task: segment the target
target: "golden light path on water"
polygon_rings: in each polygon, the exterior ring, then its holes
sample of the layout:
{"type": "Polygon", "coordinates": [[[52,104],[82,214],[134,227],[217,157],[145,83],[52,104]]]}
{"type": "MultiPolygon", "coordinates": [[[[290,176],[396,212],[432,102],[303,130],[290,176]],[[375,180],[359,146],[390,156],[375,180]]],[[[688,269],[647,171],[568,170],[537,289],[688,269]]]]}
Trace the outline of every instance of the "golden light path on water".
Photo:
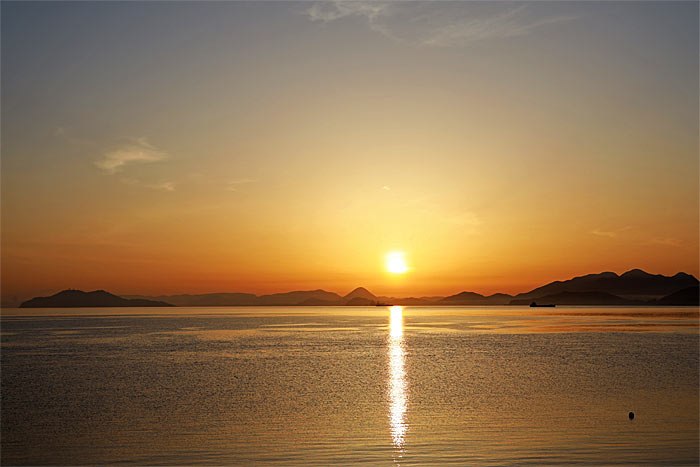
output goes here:
{"type": "Polygon", "coordinates": [[[390,409],[389,413],[391,430],[393,443],[395,449],[402,453],[405,441],[407,426],[405,418],[407,410],[407,399],[406,380],[404,366],[403,329],[403,307],[399,306],[392,306],[390,309],[390,329],[388,341],[389,363],[389,395],[390,409]]]}

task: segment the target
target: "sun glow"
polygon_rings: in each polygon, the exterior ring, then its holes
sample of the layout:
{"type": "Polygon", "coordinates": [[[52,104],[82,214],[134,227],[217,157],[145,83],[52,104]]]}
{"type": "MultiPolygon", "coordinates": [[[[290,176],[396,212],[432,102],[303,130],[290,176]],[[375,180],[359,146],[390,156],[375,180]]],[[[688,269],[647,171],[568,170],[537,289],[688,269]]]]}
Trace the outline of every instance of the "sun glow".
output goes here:
{"type": "Polygon", "coordinates": [[[402,274],[408,271],[404,253],[399,251],[395,251],[387,254],[386,257],[386,267],[389,272],[395,274],[402,274]]]}

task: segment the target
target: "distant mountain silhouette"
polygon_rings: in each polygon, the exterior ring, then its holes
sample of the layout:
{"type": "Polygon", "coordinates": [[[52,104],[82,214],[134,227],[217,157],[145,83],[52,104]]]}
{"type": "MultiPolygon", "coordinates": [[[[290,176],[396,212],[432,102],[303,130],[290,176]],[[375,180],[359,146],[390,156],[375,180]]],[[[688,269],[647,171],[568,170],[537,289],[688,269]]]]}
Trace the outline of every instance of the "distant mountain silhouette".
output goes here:
{"type": "Polygon", "coordinates": [[[36,297],[22,303],[19,308],[72,307],[160,307],[169,307],[174,305],[164,302],[141,299],[126,299],[101,290],[86,292],[79,290],[65,290],[48,297],[36,297]]]}
{"type": "Polygon", "coordinates": [[[494,293],[494,294],[487,296],[486,299],[492,302],[498,302],[503,301],[503,303],[508,303],[513,297],[514,296],[508,294],[502,293],[494,293]]]}
{"type": "Polygon", "coordinates": [[[363,299],[377,301],[378,297],[373,294],[363,287],[358,287],[343,297],[347,300],[351,300],[355,298],[361,298],[363,299]]]}
{"type": "Polygon", "coordinates": [[[338,294],[318,289],[309,291],[296,291],[258,296],[247,293],[221,293],[199,294],[164,295],[153,297],[137,295],[126,296],[132,298],[162,300],[180,306],[298,306],[330,306],[343,305],[346,301],[338,294]]]}
{"type": "Polygon", "coordinates": [[[698,280],[693,276],[683,273],[679,273],[673,276],[653,275],[639,269],[633,269],[621,275],[611,272],[581,276],[565,281],[556,281],[524,293],[519,294],[514,297],[516,300],[525,299],[531,300],[563,292],[604,292],[633,300],[647,300],[662,297],[684,288],[698,285],[698,280]]]}
{"type": "Polygon", "coordinates": [[[376,298],[374,299],[365,298],[365,297],[356,296],[345,302],[345,305],[350,306],[373,306],[378,304],[380,302],[376,298]]]}
{"type": "Polygon", "coordinates": [[[556,281],[515,296],[499,293],[486,296],[475,292],[465,291],[445,297],[436,296],[399,298],[375,295],[364,287],[358,287],[344,296],[321,289],[270,294],[258,296],[250,293],[226,293],[163,295],[154,297],[137,295],[121,297],[101,291],[87,293],[76,290],[64,291],[50,297],[38,297],[23,303],[21,307],[102,306],[323,306],[364,306],[387,305],[424,306],[464,305],[528,305],[533,301],[543,304],[586,305],[698,305],[698,281],[694,276],[681,272],[673,276],[653,275],[639,269],[634,269],[619,275],[613,272],[586,275],[563,281],[556,281]]]}
{"type": "Polygon", "coordinates": [[[486,296],[473,292],[469,292],[463,291],[463,292],[450,296],[445,297],[441,299],[441,301],[454,303],[459,302],[471,301],[480,300],[484,300],[486,296]]]}
{"type": "Polygon", "coordinates": [[[439,300],[440,304],[459,305],[503,305],[508,304],[513,297],[510,295],[500,293],[486,296],[473,292],[465,292],[467,291],[454,295],[446,297],[439,300]]]}
{"type": "MultiPolygon", "coordinates": [[[[546,295],[537,298],[537,303],[543,304],[566,305],[643,305],[647,302],[623,298],[606,292],[572,292],[566,291],[554,294],[546,295]]],[[[511,305],[530,305],[531,299],[515,299],[510,302],[511,305]]]]}
{"type": "Polygon", "coordinates": [[[123,298],[138,299],[147,299],[167,302],[177,306],[255,306],[259,305],[259,297],[253,294],[245,293],[211,293],[207,294],[188,294],[155,296],[127,295],[123,298]]]}
{"type": "Polygon", "coordinates": [[[343,297],[335,293],[319,289],[307,291],[295,291],[258,296],[245,293],[221,293],[190,295],[189,294],[151,297],[141,296],[127,296],[141,299],[147,298],[165,301],[180,306],[340,306],[344,305],[355,306],[368,306],[384,302],[365,288],[359,287],[343,297]]]}
{"type": "Polygon", "coordinates": [[[700,286],[694,286],[683,289],[666,296],[656,301],[658,305],[687,306],[700,306],[700,286]]]}
{"type": "Polygon", "coordinates": [[[305,305],[309,306],[332,305],[338,305],[343,304],[343,299],[337,294],[321,290],[313,290],[311,291],[297,291],[258,296],[247,293],[221,293],[199,294],[164,295],[153,297],[134,295],[126,297],[133,298],[145,298],[162,300],[180,306],[286,306],[305,305]]]}
{"type": "Polygon", "coordinates": [[[259,296],[260,305],[266,305],[270,306],[275,305],[281,306],[286,305],[300,305],[310,300],[319,300],[325,303],[342,304],[343,300],[341,296],[335,293],[317,289],[318,290],[304,291],[297,291],[259,296]]]}

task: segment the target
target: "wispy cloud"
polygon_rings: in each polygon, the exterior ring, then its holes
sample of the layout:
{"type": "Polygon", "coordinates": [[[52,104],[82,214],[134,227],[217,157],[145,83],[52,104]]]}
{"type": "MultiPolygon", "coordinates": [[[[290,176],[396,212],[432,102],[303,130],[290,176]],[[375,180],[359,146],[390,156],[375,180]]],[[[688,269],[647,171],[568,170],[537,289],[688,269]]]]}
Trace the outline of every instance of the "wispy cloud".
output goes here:
{"type": "Polygon", "coordinates": [[[494,2],[490,4],[483,4],[467,2],[377,2],[355,1],[316,2],[304,12],[310,20],[326,23],[347,18],[358,18],[365,21],[370,29],[396,41],[418,46],[439,47],[455,47],[466,46],[476,42],[492,39],[506,39],[527,35],[544,26],[571,21],[575,17],[563,15],[536,15],[528,5],[521,5],[514,7],[494,2]]]}
{"type": "Polygon", "coordinates": [[[172,182],[165,181],[167,182],[162,182],[154,184],[150,184],[148,185],[149,187],[157,190],[168,191],[175,191],[175,184],[172,182]]]}
{"type": "Polygon", "coordinates": [[[667,246],[678,247],[682,245],[681,240],[671,237],[655,237],[646,242],[649,244],[663,245],[667,246]]]}
{"type": "Polygon", "coordinates": [[[129,185],[135,185],[159,191],[165,191],[170,192],[175,191],[175,183],[170,181],[165,181],[153,183],[145,182],[137,179],[129,178],[123,178],[122,182],[129,185]]]}
{"type": "Polygon", "coordinates": [[[552,17],[537,19],[528,18],[525,14],[526,4],[494,15],[474,18],[464,18],[445,25],[433,31],[431,35],[423,40],[423,44],[441,47],[460,45],[466,45],[473,42],[491,39],[508,38],[523,36],[542,26],[570,20],[570,17],[552,17]]]}
{"type": "Polygon", "coordinates": [[[114,173],[120,171],[125,165],[135,163],[149,163],[159,161],[167,157],[166,153],[156,148],[152,145],[144,138],[140,138],[135,141],[123,145],[105,153],[99,160],[95,161],[96,166],[108,173],[114,173]]]}
{"type": "Polygon", "coordinates": [[[238,179],[229,181],[226,185],[226,190],[229,191],[236,192],[240,191],[240,187],[243,185],[257,182],[257,180],[255,179],[250,179],[245,178],[241,179],[238,179]]]}
{"type": "Polygon", "coordinates": [[[632,231],[632,226],[626,226],[618,229],[608,230],[596,229],[590,232],[593,235],[600,237],[608,238],[612,239],[617,238],[623,238],[627,241],[633,241],[639,245],[660,245],[674,247],[679,247],[683,245],[683,243],[680,239],[673,237],[645,237],[642,232],[632,231]]]}
{"type": "Polygon", "coordinates": [[[347,1],[333,1],[331,2],[318,2],[313,4],[306,12],[307,16],[313,21],[319,21],[328,22],[350,16],[364,17],[370,21],[372,21],[381,16],[385,15],[391,4],[386,2],[347,1]]]}
{"type": "Polygon", "coordinates": [[[598,236],[604,237],[613,238],[617,237],[618,233],[614,231],[604,231],[597,229],[592,231],[591,230],[591,234],[598,236]]]}
{"type": "Polygon", "coordinates": [[[617,237],[622,233],[630,229],[629,225],[619,229],[611,230],[606,230],[596,229],[590,232],[593,235],[602,237],[613,238],[617,237]]]}

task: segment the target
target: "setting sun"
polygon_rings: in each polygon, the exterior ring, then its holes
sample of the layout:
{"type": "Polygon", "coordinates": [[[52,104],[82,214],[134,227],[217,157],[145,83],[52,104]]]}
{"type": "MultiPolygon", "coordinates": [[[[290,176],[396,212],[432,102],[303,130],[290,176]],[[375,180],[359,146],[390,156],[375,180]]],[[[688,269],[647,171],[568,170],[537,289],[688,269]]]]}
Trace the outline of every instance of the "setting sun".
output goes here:
{"type": "Polygon", "coordinates": [[[408,271],[408,268],[406,264],[405,255],[403,252],[394,251],[387,254],[386,257],[386,266],[387,270],[391,273],[398,274],[402,274],[408,271]]]}

